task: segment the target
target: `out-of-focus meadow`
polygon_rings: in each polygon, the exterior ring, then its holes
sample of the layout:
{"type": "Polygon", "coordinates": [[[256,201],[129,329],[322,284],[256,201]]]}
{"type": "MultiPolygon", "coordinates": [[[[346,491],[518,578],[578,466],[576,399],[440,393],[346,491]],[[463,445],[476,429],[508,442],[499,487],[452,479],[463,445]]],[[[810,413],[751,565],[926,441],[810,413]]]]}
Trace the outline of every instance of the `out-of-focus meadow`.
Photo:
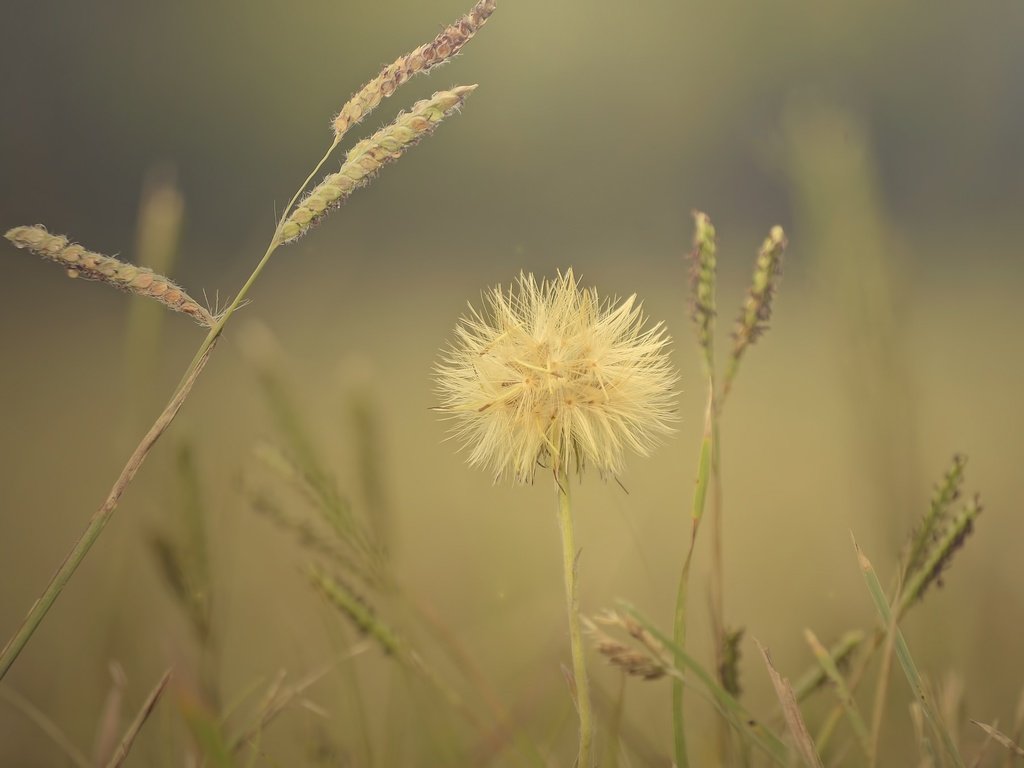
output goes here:
{"type": "MultiPolygon", "coordinates": [[[[745,702],[767,719],[776,705],[752,636],[771,647],[777,667],[794,679],[812,662],[803,628],[828,641],[876,621],[849,539],[852,530],[887,584],[903,545],[954,451],[969,455],[966,489],[981,492],[986,511],[947,574],[903,625],[919,667],[940,684],[957,675],[965,690],[961,735],[968,755],[985,736],[967,718],[1011,728],[1024,681],[1023,515],[1024,364],[1018,324],[1024,235],[1023,7],[1015,4],[562,2],[506,1],[455,62],[406,85],[353,133],[366,136],[416,99],[456,83],[480,83],[462,111],[307,236],[276,254],[170,431],[162,438],[94,549],[0,687],[0,765],[72,764],[14,698],[26,698],[89,756],[111,691],[111,661],[123,668],[125,724],[168,665],[177,677],[138,739],[128,765],[184,765],[190,739],[181,712],[256,706],[283,669],[286,687],[330,666],[264,730],[260,765],[520,764],[522,752],[494,744],[370,641],[354,660],[338,660],[359,635],[308,583],[309,552],[251,505],[253,484],[270,488],[289,515],[313,517],[308,504],[274,479],[253,448],[286,443],[259,378],[269,370],[306,425],[320,460],[358,511],[373,509],[406,601],[381,599],[373,608],[421,644],[429,666],[480,711],[490,696],[553,764],[570,764],[576,723],[561,666],[569,663],[552,482],[540,475],[534,487],[501,486],[466,466],[436,415],[432,367],[468,301],[525,270],[546,276],[570,266],[604,295],[639,294],[650,317],[667,323],[681,376],[678,432],[649,459],[631,458],[620,484],[586,476],[576,495],[582,610],[591,615],[624,597],[667,630],[686,546],[705,395],[688,307],[687,263],[694,207],[709,212],[719,230],[720,334],[724,340],[744,294],[757,247],[772,224],[784,225],[790,248],[770,330],[746,358],[722,421],[726,622],[747,629],[741,668],[745,702]],[[206,655],[157,555],[168,545],[205,564],[206,655]],[[426,611],[466,658],[451,663],[417,610],[426,611]],[[202,535],[189,532],[189,510],[200,510],[202,535]],[[181,468],[183,451],[195,462],[192,486],[181,468]]],[[[184,206],[173,277],[193,294],[230,299],[262,253],[280,209],[329,144],[329,118],[368,77],[466,10],[467,1],[383,3],[37,3],[8,10],[0,59],[0,228],[41,222],[92,249],[134,260],[142,191],[173,179],[184,206]]],[[[136,331],[155,318],[105,286],[66,279],[59,268],[1,243],[0,271],[0,644],[14,632],[178,380],[204,333],[183,316],[159,315],[159,337],[136,331]]],[[[670,764],[669,683],[628,681],[623,736],[632,765],[670,764]]],[[[894,669],[881,765],[907,764],[917,750],[903,676],[894,669]]],[[[708,539],[697,546],[690,650],[709,664],[708,539]]],[[[616,699],[620,676],[591,653],[600,725],[616,699]]],[[[714,744],[711,706],[691,695],[696,765],[714,744]]],[[[806,712],[818,724],[835,700],[827,691],[806,712]]]]}

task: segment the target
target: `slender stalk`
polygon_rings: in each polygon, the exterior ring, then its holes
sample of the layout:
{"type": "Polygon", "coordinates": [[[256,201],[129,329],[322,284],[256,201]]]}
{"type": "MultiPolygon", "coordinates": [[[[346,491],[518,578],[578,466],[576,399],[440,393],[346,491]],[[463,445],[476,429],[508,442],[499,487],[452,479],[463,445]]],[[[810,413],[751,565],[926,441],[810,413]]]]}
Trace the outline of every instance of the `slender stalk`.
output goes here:
{"type": "Polygon", "coordinates": [[[577,558],[571,509],[571,496],[568,470],[560,465],[556,474],[556,485],[559,504],[559,520],[562,542],[564,578],[576,694],[576,703],[580,724],[579,752],[576,765],[580,768],[591,768],[590,756],[593,738],[592,715],[588,675],[586,669],[581,627],[577,577],[577,558]]]}
{"type": "MultiPolygon", "coordinates": [[[[687,553],[681,572],[673,624],[673,645],[681,652],[685,652],[686,638],[686,625],[690,572],[697,535],[705,508],[713,461],[714,446],[713,412],[714,404],[714,380],[708,367],[709,388],[703,439],[701,444],[691,518],[691,534],[687,553]]],[[[684,679],[680,675],[672,681],[672,710],[675,762],[678,768],[689,766],[686,743],[684,708],[684,679]]],[[[684,668],[677,652],[676,664],[680,669],[684,668]]]]}
{"type": "Polygon", "coordinates": [[[0,685],[0,699],[6,700],[16,709],[35,724],[63,753],[68,763],[78,768],[91,768],[93,765],[49,716],[12,688],[0,685]]]}
{"type": "Polygon", "coordinates": [[[157,683],[148,696],[107,765],[107,768],[119,768],[125,761],[138,734],[148,718],[171,678],[172,670],[168,669],[157,683]]]}
{"type": "MultiPolygon", "coordinates": [[[[726,634],[724,612],[723,501],[719,430],[721,402],[712,388],[709,395],[710,402],[709,406],[711,439],[711,543],[712,555],[709,596],[711,625],[713,642],[716,676],[720,683],[725,683],[725,664],[726,634]]],[[[730,744],[730,730],[725,720],[718,720],[717,727],[719,758],[723,763],[732,764],[732,757],[729,752],[730,744]]]]}
{"type": "Polygon", "coordinates": [[[111,518],[122,495],[141,467],[152,448],[174,419],[187,398],[210,356],[227,321],[244,302],[250,289],[280,243],[280,228],[296,201],[338,145],[337,138],[314,169],[296,192],[282,214],[272,239],[265,253],[230,305],[217,319],[199,348],[168,403],[132,453],[103,503],[91,517],[85,529],[53,576],[40,597],[33,605],[22,623],[0,653],[0,679],[3,678],[38,627],[111,518]]]}

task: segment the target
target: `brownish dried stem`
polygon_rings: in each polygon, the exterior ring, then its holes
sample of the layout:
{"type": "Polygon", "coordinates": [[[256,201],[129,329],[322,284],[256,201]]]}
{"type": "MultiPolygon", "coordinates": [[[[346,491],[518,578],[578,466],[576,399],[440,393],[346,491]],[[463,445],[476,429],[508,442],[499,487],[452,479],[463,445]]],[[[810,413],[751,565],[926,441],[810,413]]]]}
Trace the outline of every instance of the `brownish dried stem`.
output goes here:
{"type": "Polygon", "coordinates": [[[173,420],[191,391],[199,375],[205,366],[216,343],[215,338],[192,368],[162,412],[133,452],[100,508],[92,516],[86,528],[49,582],[42,596],[35,602],[15,635],[8,641],[0,655],[0,680],[5,675],[9,668],[38,626],[112,516],[122,495],[139,470],[152,448],[173,420]]]}

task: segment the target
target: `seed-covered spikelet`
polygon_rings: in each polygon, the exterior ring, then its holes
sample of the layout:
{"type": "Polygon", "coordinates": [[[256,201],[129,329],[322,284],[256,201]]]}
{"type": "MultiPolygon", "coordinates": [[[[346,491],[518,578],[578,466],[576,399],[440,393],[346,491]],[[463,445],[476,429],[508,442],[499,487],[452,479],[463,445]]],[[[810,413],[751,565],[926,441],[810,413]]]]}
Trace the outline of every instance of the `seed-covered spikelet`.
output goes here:
{"type": "Polygon", "coordinates": [[[457,86],[451,90],[437,92],[431,98],[417,102],[409,112],[400,114],[393,123],[355,145],[348,153],[340,171],[327,176],[296,207],[282,226],[279,234],[281,242],[288,242],[299,237],[326,215],[328,211],[341,205],[357,189],[367,184],[383,166],[398,159],[405,151],[433,132],[444,119],[459,109],[466,98],[477,86],[457,86]]]}
{"type": "Polygon", "coordinates": [[[215,322],[210,312],[169,279],[149,269],[124,262],[115,258],[89,251],[79,245],[71,243],[66,237],[49,233],[42,225],[17,227],[10,230],[4,236],[16,247],[26,249],[42,257],[56,262],[66,267],[69,276],[101,281],[121,290],[156,300],[172,309],[189,315],[202,325],[209,327],[215,322]]]}
{"type": "Polygon", "coordinates": [[[399,58],[382,70],[378,76],[366,84],[350,98],[332,122],[336,137],[340,139],[349,129],[363,119],[387,97],[391,96],[401,85],[417,74],[424,73],[454,57],[490,16],[495,8],[495,0],[479,0],[468,13],[442,31],[430,42],[399,58]]]}
{"type": "Polygon", "coordinates": [[[782,227],[774,226],[758,252],[751,285],[733,335],[734,339],[733,358],[737,360],[741,357],[746,347],[755,342],[766,329],[772,312],[772,301],[781,276],[783,255],[787,245],[787,241],[782,227]]]}
{"type": "Polygon", "coordinates": [[[716,231],[708,215],[702,212],[694,211],[695,229],[691,254],[690,276],[691,292],[691,316],[697,328],[699,345],[704,353],[705,366],[708,372],[713,371],[714,322],[716,314],[716,292],[715,288],[717,267],[716,252],[716,231]]]}
{"type": "Polygon", "coordinates": [[[520,482],[530,482],[539,464],[556,470],[593,466],[603,475],[621,472],[625,448],[646,455],[660,436],[669,433],[674,417],[676,375],[668,356],[669,339],[661,323],[648,327],[635,295],[618,304],[600,300],[595,289],[581,289],[571,269],[553,280],[538,283],[532,274],[522,274],[507,292],[499,286],[486,292],[483,313],[472,308],[455,329],[455,340],[435,369],[441,410],[454,420],[452,434],[469,452],[470,465],[487,467],[498,478],[507,475],[520,482]]]}

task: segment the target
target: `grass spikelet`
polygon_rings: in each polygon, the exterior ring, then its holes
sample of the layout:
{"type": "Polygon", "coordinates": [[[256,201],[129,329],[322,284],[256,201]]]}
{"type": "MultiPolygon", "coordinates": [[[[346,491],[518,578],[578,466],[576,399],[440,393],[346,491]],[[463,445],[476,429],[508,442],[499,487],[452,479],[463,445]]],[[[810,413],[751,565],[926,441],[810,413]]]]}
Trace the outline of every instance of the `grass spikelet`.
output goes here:
{"type": "Polygon", "coordinates": [[[670,668],[663,646],[633,618],[613,611],[608,611],[592,619],[583,619],[584,626],[591,637],[597,652],[606,658],[609,663],[622,669],[627,675],[641,678],[645,680],[655,680],[665,676],[670,668]],[[600,628],[600,625],[613,627],[623,630],[639,643],[640,647],[632,647],[620,642],[600,628]]]}
{"type": "Polygon", "coordinates": [[[948,519],[951,506],[960,497],[967,460],[966,456],[955,454],[950,467],[943,476],[942,480],[935,488],[928,511],[915,531],[907,553],[904,571],[904,580],[908,580],[914,572],[920,570],[939,530],[948,519]]]}
{"type": "Polygon", "coordinates": [[[115,258],[89,251],[79,245],[71,243],[66,237],[49,233],[42,225],[17,227],[7,231],[5,237],[16,247],[24,249],[64,266],[69,276],[101,281],[118,289],[140,296],[153,299],[176,311],[189,315],[203,326],[212,327],[214,320],[210,312],[169,279],[149,269],[121,261],[115,258]]]}
{"type": "Polygon", "coordinates": [[[922,565],[912,575],[902,595],[900,606],[901,612],[920,599],[932,584],[942,586],[942,574],[948,567],[956,551],[962,547],[967,538],[973,531],[975,521],[982,510],[980,499],[976,494],[948,523],[937,535],[922,565]]]}
{"type": "Polygon", "coordinates": [[[705,375],[710,378],[714,371],[713,355],[714,335],[714,323],[716,312],[716,287],[717,258],[716,231],[707,213],[694,211],[695,229],[690,260],[691,316],[697,328],[698,343],[704,355],[705,375]]]}
{"type": "Polygon", "coordinates": [[[312,582],[329,601],[345,614],[359,631],[375,640],[387,656],[397,656],[401,650],[399,641],[394,632],[380,621],[368,603],[340,581],[326,573],[322,568],[311,566],[309,574],[312,582]]]}
{"type": "Polygon", "coordinates": [[[440,32],[432,41],[397,59],[385,68],[372,80],[367,83],[347,101],[332,122],[336,140],[340,140],[351,127],[361,121],[386,98],[390,96],[403,84],[417,74],[425,73],[437,66],[451,60],[487,20],[495,9],[495,0],[479,0],[469,12],[440,32]]]}
{"type": "Polygon", "coordinates": [[[400,114],[391,124],[355,145],[348,153],[340,171],[326,176],[296,207],[280,227],[278,237],[282,243],[295,240],[317,223],[332,209],[341,206],[354,191],[370,182],[385,165],[396,160],[408,149],[433,132],[444,119],[459,109],[466,98],[477,86],[457,86],[451,90],[436,92],[432,97],[415,103],[410,111],[400,114]]]}
{"type": "Polygon", "coordinates": [[[745,631],[742,627],[734,630],[727,630],[723,637],[723,643],[718,655],[719,660],[718,677],[725,689],[734,696],[739,697],[742,691],[740,683],[740,672],[739,667],[741,655],[740,645],[745,631]]]}
{"type": "Polygon", "coordinates": [[[734,343],[729,370],[727,374],[724,386],[728,389],[740,361],[747,347],[757,341],[767,328],[767,324],[771,317],[773,297],[781,275],[783,255],[788,242],[781,226],[774,226],[758,252],[751,285],[733,334],[734,343]]]}

